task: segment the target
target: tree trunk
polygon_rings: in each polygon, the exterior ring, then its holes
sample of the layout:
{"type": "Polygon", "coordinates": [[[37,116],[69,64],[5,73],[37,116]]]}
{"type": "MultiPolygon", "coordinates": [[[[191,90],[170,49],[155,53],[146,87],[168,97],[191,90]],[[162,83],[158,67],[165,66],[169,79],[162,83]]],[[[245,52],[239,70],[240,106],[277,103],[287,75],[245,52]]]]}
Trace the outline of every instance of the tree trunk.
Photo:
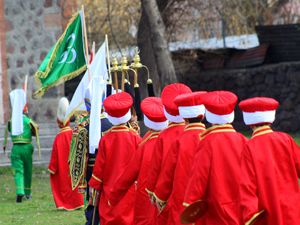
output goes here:
{"type": "MultiPolygon", "coordinates": [[[[141,50],[141,56],[143,61],[149,68],[151,72],[153,79],[156,91],[162,87],[170,83],[176,82],[177,78],[172,60],[171,55],[168,49],[168,45],[167,41],[165,37],[165,28],[160,11],[157,4],[156,0],[141,0],[142,10],[142,14],[139,26],[138,40],[138,44],[141,50]]],[[[160,4],[161,11],[165,8],[167,4],[160,4]]],[[[160,1],[163,2],[168,2],[166,1],[160,1]]]]}
{"type": "MultiPolygon", "coordinates": [[[[142,6],[142,11],[138,29],[137,40],[140,51],[141,62],[148,67],[150,73],[150,77],[153,81],[153,85],[156,95],[159,95],[161,90],[160,81],[158,74],[156,63],[154,56],[151,39],[150,38],[149,23],[143,7],[142,6]]],[[[147,88],[146,84],[147,80],[147,72],[144,70],[139,70],[139,77],[140,81],[142,98],[148,97],[147,96],[147,88]]]]}

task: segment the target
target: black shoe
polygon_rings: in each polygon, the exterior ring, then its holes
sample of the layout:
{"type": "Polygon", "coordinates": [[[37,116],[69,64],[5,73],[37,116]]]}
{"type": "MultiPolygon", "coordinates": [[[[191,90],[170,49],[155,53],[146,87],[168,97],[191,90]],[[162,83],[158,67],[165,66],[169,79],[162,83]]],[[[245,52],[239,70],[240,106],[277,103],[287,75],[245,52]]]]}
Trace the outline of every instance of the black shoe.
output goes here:
{"type": "Polygon", "coordinates": [[[27,200],[31,200],[32,199],[32,195],[30,193],[29,195],[25,195],[25,199],[27,200]]]}
{"type": "Polygon", "coordinates": [[[16,200],[17,203],[21,203],[22,201],[23,195],[17,195],[16,200]]]}

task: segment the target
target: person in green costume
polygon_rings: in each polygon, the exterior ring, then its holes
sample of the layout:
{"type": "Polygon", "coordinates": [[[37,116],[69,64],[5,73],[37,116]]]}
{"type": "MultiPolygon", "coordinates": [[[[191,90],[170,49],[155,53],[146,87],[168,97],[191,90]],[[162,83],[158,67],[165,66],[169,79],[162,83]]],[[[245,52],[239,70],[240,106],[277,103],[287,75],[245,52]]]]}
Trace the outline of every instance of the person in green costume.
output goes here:
{"type": "Polygon", "coordinates": [[[5,152],[8,134],[9,131],[13,145],[11,152],[11,163],[13,171],[16,188],[16,202],[18,203],[22,202],[23,196],[27,199],[31,199],[31,192],[32,170],[33,152],[34,148],[32,144],[32,136],[36,136],[37,144],[40,154],[39,138],[38,131],[38,127],[36,123],[28,116],[28,111],[26,103],[26,97],[25,93],[23,89],[16,89],[10,93],[10,97],[12,108],[12,116],[7,125],[3,147],[5,152]]]}

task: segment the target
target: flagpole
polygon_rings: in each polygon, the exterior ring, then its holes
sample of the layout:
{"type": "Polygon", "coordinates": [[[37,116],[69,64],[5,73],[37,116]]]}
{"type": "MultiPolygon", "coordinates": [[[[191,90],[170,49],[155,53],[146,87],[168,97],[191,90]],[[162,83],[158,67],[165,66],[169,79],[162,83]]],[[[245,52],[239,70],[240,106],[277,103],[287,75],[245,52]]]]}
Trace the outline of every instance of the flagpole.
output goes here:
{"type": "Polygon", "coordinates": [[[86,27],[85,16],[84,9],[84,5],[82,5],[82,13],[83,19],[82,17],[83,21],[83,28],[84,34],[85,48],[86,58],[88,62],[87,63],[87,67],[89,80],[91,80],[89,69],[89,60],[88,47],[87,32],[86,27]]]}
{"type": "Polygon", "coordinates": [[[92,48],[93,59],[95,56],[95,50],[96,52],[95,47],[95,41],[93,41],[92,48]]]}
{"type": "Polygon", "coordinates": [[[27,93],[28,79],[28,73],[25,77],[24,88],[23,86],[24,89],[25,95],[25,97],[27,93]]]}
{"type": "Polygon", "coordinates": [[[106,51],[107,55],[106,53],[108,67],[109,79],[109,83],[112,83],[111,72],[110,58],[109,49],[108,40],[108,36],[106,33],[105,35],[106,51]]]}

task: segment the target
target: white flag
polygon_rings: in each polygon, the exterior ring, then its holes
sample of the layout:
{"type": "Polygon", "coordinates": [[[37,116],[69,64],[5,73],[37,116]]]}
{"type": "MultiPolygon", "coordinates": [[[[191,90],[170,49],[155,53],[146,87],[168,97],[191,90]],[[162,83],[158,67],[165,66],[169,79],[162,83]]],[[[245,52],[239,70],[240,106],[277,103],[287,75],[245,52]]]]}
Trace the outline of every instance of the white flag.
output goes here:
{"type": "Polygon", "coordinates": [[[101,111],[103,102],[102,101],[105,95],[106,91],[106,85],[108,77],[108,73],[106,63],[106,58],[105,41],[99,49],[96,54],[90,66],[90,72],[92,76],[92,91],[91,110],[90,114],[89,137],[89,150],[91,154],[95,153],[95,150],[98,146],[101,136],[101,111]]]}
{"type": "Polygon", "coordinates": [[[77,111],[86,111],[86,108],[84,103],[85,93],[90,81],[89,80],[88,71],[86,71],[77,88],[73,96],[69,106],[65,115],[65,123],[69,120],[72,115],[77,111]]]}
{"type": "Polygon", "coordinates": [[[22,89],[16,89],[9,93],[10,97],[10,98],[12,110],[11,127],[11,131],[12,135],[19,135],[23,133],[23,110],[26,103],[26,98],[25,91],[22,89]]]}

